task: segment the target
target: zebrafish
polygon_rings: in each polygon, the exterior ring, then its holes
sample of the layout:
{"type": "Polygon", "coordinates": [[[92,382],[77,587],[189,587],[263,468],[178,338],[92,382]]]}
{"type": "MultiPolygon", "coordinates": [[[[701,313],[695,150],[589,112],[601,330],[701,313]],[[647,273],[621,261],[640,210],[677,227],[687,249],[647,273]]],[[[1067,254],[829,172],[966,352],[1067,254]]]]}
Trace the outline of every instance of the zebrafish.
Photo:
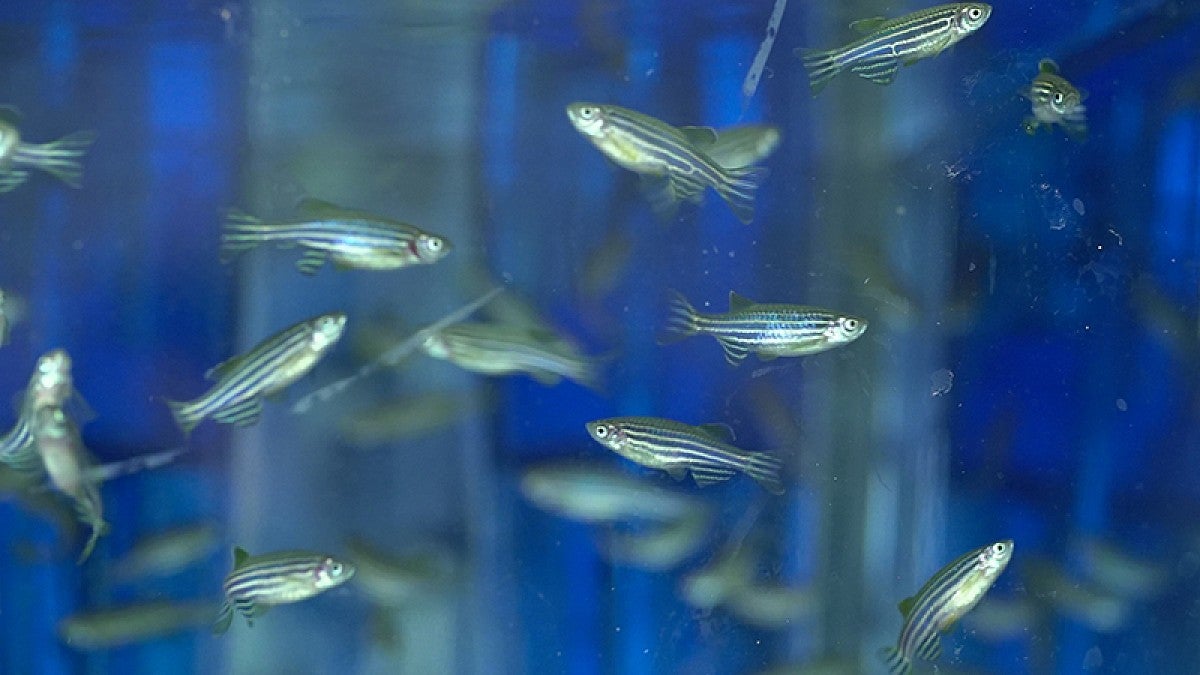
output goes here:
{"type": "Polygon", "coordinates": [[[234,208],[226,213],[223,229],[221,250],[222,260],[227,262],[238,254],[264,243],[274,243],[280,248],[300,247],[305,250],[296,264],[301,273],[313,275],[330,259],[338,269],[390,270],[421,264],[432,264],[445,257],[453,247],[446,238],[425,232],[414,226],[362,211],[346,209],[324,201],[308,198],[299,203],[300,219],[270,224],[234,208]]]}
{"type": "Polygon", "coordinates": [[[1052,128],[1056,124],[1061,125],[1070,137],[1081,139],[1087,135],[1086,108],[1082,103],[1086,95],[1061,76],[1058,65],[1052,59],[1042,59],[1038,65],[1038,72],[1025,96],[1032,102],[1032,116],[1026,117],[1023,127],[1028,134],[1035,134],[1042,125],[1052,128]]]}
{"type": "Polygon", "coordinates": [[[523,496],[534,505],[563,517],[590,523],[613,523],[634,520],[667,522],[683,518],[705,508],[703,503],[687,494],[653,485],[605,465],[572,461],[555,461],[536,465],[524,471],[520,480],[519,488],[523,496]]]}
{"type": "Polygon", "coordinates": [[[912,671],[914,656],[928,661],[937,660],[941,652],[940,635],[948,630],[980,601],[1008,564],[1013,552],[1013,540],[1004,540],[980,547],[964,554],[938,571],[914,596],[905,599],[898,605],[905,621],[896,646],[884,648],[879,652],[892,675],[906,675],[912,671]]]}
{"type": "Polygon", "coordinates": [[[138,540],[131,549],[113,564],[113,580],[120,582],[128,582],[139,579],[166,575],[178,572],[208,557],[218,546],[218,538],[216,527],[206,523],[181,527],[146,536],[138,540]]]}
{"type": "Polygon", "coordinates": [[[213,628],[214,634],[223,634],[230,627],[235,609],[245,617],[248,625],[253,626],[253,619],[263,615],[270,607],[304,600],[341,585],[353,577],[356,570],[354,565],[323,554],[300,551],[287,551],[251,557],[243,548],[234,548],[234,568],[225,578],[223,584],[225,599],[213,628]]]}
{"type": "Polygon", "coordinates": [[[83,445],[77,428],[60,407],[44,407],[37,410],[32,427],[32,434],[36,450],[52,486],[73,500],[77,516],[81,522],[89,526],[92,532],[78,559],[80,564],[89,557],[100,537],[108,533],[109,525],[103,518],[103,504],[96,481],[90,478],[89,471],[93,463],[83,445]]]}
{"type": "Polygon", "coordinates": [[[718,424],[693,426],[667,419],[646,417],[619,417],[590,422],[585,426],[593,439],[623,457],[646,467],[665,470],[676,480],[682,480],[689,470],[697,485],[702,487],[727,480],[739,471],[748,475],[773,494],[782,494],[784,489],[779,476],[782,464],[778,458],[764,453],[749,453],[732,445],[732,434],[728,427],[718,424]]]}
{"type": "Polygon", "coordinates": [[[5,114],[0,114],[0,193],[9,192],[28,180],[29,170],[35,168],[53,175],[71,187],[79,188],[83,169],[78,161],[96,139],[94,132],[88,131],[77,132],[53,142],[41,144],[23,142],[16,127],[11,108],[4,108],[5,114]]]}
{"type": "Polygon", "coordinates": [[[718,130],[716,140],[707,149],[708,156],[720,166],[727,169],[747,166],[763,161],[776,150],[781,140],[780,129],[771,125],[759,125],[744,125],[718,130]]]}
{"type": "Polygon", "coordinates": [[[18,420],[13,429],[0,440],[0,461],[18,469],[36,473],[41,471],[41,461],[37,456],[34,446],[33,427],[39,411],[50,408],[61,408],[73,400],[86,410],[86,405],[75,391],[72,373],[72,360],[65,350],[55,349],[40,356],[30,379],[21,403],[18,420]]]}
{"type": "Polygon", "coordinates": [[[432,357],[447,360],[464,369],[488,375],[503,375],[524,372],[546,386],[557,384],[564,377],[593,388],[597,387],[599,376],[595,362],[577,351],[570,343],[553,333],[523,326],[494,323],[459,323],[442,329],[430,335],[422,344],[423,352],[432,357]]]}
{"type": "Polygon", "coordinates": [[[214,610],[213,604],[197,602],[183,603],[152,601],[144,603],[86,612],[67,617],[58,626],[59,637],[73,649],[86,651],[107,649],[144,642],[190,630],[208,623],[214,610]]]}
{"type": "Polygon", "coordinates": [[[935,56],[981,28],[988,21],[993,8],[987,3],[970,2],[939,5],[893,19],[878,17],[856,21],[850,24],[851,29],[864,37],[845,46],[830,50],[796,49],[795,54],[801,58],[809,76],[811,92],[816,97],[834,76],[846,69],[882,86],[892,82],[900,66],[909,66],[922,59],[935,56]]]}
{"type": "Polygon", "coordinates": [[[347,321],[343,313],[330,313],[300,322],[262,341],[249,352],[226,361],[209,370],[206,377],[217,381],[204,395],[190,402],[167,401],[173,416],[186,435],[201,421],[210,416],[217,422],[245,426],[256,424],[262,412],[262,397],[278,393],[305,375],[340,338],[347,321]]]}
{"type": "Polygon", "coordinates": [[[770,360],[782,356],[800,356],[818,353],[852,342],[865,333],[869,323],[864,319],[815,307],[780,304],[759,304],[730,291],[729,312],[722,314],[704,314],[696,311],[683,295],[672,292],[671,315],[667,328],[668,334],[659,340],[665,345],[698,334],[711,335],[720,343],[728,363],[737,366],[751,352],[756,353],[760,360],[770,360]]]}
{"type": "Polygon", "coordinates": [[[718,141],[718,133],[711,128],[691,126],[675,127],[647,115],[613,105],[576,102],[567,107],[568,118],[575,128],[610,159],[622,167],[639,174],[656,213],[665,218],[673,217],[680,201],[701,202],[705,187],[711,187],[726,201],[736,217],[747,225],[753,220],[755,192],[768,173],[766,168],[748,166],[731,168],[723,167],[708,155],[708,149],[718,141]]]}

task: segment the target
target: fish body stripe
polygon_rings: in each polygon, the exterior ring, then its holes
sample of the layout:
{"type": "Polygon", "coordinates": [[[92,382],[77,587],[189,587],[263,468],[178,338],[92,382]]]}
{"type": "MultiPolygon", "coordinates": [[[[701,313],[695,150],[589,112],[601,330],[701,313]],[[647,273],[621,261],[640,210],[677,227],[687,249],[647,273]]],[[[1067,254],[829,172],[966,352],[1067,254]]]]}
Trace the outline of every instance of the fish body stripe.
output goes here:
{"type": "Polygon", "coordinates": [[[273,604],[301,599],[314,595],[320,590],[316,585],[317,573],[327,557],[310,555],[276,559],[248,564],[234,571],[227,576],[223,585],[226,595],[234,601],[243,603],[247,601],[263,604],[273,604]]]}
{"type": "Polygon", "coordinates": [[[261,344],[245,357],[236,370],[220,380],[211,390],[192,403],[184,406],[184,413],[190,416],[206,417],[218,411],[260,395],[278,385],[282,367],[310,348],[310,337],[314,329],[311,322],[304,322],[261,344]]]}
{"type": "Polygon", "coordinates": [[[832,313],[816,311],[776,310],[765,307],[758,310],[719,315],[695,314],[692,323],[696,331],[713,335],[745,347],[784,346],[822,338],[829,328],[837,324],[838,316],[832,313]]]}
{"type": "Polygon", "coordinates": [[[282,224],[252,224],[239,222],[228,225],[223,237],[227,243],[251,243],[268,242],[291,243],[314,249],[333,252],[361,252],[365,250],[409,249],[413,241],[422,233],[414,228],[410,229],[374,223],[364,220],[343,221],[318,221],[282,224]]]}
{"type": "Polygon", "coordinates": [[[644,418],[621,418],[616,422],[627,438],[627,447],[639,456],[647,458],[647,464],[663,467],[706,465],[725,467],[740,471],[745,467],[749,454],[735,447],[708,437],[688,425],[664,419],[644,418]]]}
{"type": "Polygon", "coordinates": [[[606,110],[606,118],[613,129],[622,135],[622,139],[632,144],[645,156],[664,166],[670,172],[687,176],[699,176],[709,185],[717,185],[729,180],[723,171],[690,144],[682,132],[658,120],[622,109],[614,107],[606,110]]]}
{"type": "Polygon", "coordinates": [[[835,51],[837,61],[843,65],[851,65],[857,62],[878,58],[888,62],[913,56],[922,57],[945,48],[955,37],[952,29],[954,17],[960,9],[960,5],[943,5],[904,16],[883,24],[877,32],[835,51]]]}

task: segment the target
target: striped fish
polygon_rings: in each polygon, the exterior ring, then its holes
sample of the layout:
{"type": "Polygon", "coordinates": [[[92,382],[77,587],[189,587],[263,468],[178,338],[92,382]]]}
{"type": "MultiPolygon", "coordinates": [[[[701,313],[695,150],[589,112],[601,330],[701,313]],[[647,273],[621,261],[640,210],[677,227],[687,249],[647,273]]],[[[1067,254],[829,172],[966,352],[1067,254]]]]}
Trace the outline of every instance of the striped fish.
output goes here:
{"type": "Polygon", "coordinates": [[[693,426],[667,419],[646,417],[619,417],[590,422],[585,426],[593,439],[623,457],[646,467],[665,470],[675,479],[681,480],[689,471],[698,486],[702,487],[728,480],[737,472],[745,473],[773,494],[782,494],[784,489],[780,479],[781,460],[765,453],[749,453],[731,445],[733,438],[729,428],[719,424],[693,426]]]}
{"type": "Polygon", "coordinates": [[[203,419],[210,416],[217,422],[245,426],[256,424],[262,412],[262,397],[277,393],[293,383],[312,369],[328,349],[341,338],[347,318],[340,312],[317,316],[292,326],[259,343],[249,353],[235,357],[211,369],[207,374],[208,379],[216,379],[216,383],[202,396],[190,402],[167,401],[178,426],[187,434],[203,419]]]}
{"type": "Polygon", "coordinates": [[[594,389],[598,384],[598,374],[595,362],[583,355],[566,340],[543,329],[499,323],[460,323],[445,328],[429,336],[422,345],[423,351],[430,356],[447,360],[467,370],[488,375],[505,375],[524,372],[546,386],[556,385],[564,377],[594,389]]]}
{"type": "Polygon", "coordinates": [[[1030,99],[1033,114],[1025,119],[1024,128],[1031,135],[1037,132],[1042,124],[1052,128],[1056,124],[1061,125],[1070,137],[1081,139],[1087,135],[1086,108],[1083,104],[1084,94],[1059,74],[1059,67],[1052,59],[1042,59],[1038,65],[1038,72],[1025,96],[1030,99]]]}
{"type": "Polygon", "coordinates": [[[230,627],[235,609],[246,618],[248,625],[253,626],[253,619],[262,615],[272,606],[302,601],[346,582],[354,576],[356,570],[354,565],[323,554],[300,551],[287,551],[251,557],[243,548],[234,548],[234,567],[223,583],[225,599],[213,628],[214,634],[223,634],[230,627]]]}
{"type": "Polygon", "coordinates": [[[91,528],[91,535],[84,547],[77,562],[81,564],[89,557],[99,538],[109,532],[109,526],[103,517],[103,504],[96,481],[91,477],[92,463],[79,435],[78,429],[60,407],[43,407],[38,409],[32,424],[32,434],[35,448],[52,486],[73,501],[78,519],[91,528]]]}
{"type": "Polygon", "coordinates": [[[709,127],[674,127],[658,119],[619,106],[577,102],[567,106],[567,115],[574,127],[613,162],[640,175],[654,210],[664,218],[673,217],[680,201],[701,202],[705,187],[712,187],[727,203],[737,218],[747,224],[753,220],[755,192],[768,173],[765,168],[752,166],[728,168],[722,166],[708,156],[707,151],[718,139],[717,132],[709,127]]]}
{"type": "Polygon", "coordinates": [[[699,334],[712,335],[723,348],[727,362],[736,366],[752,351],[762,360],[770,360],[782,356],[800,356],[818,353],[854,341],[865,333],[869,323],[864,319],[814,307],[782,304],[760,304],[730,291],[729,312],[722,314],[704,314],[696,311],[683,295],[673,291],[671,313],[667,327],[668,334],[659,341],[665,344],[699,334]]]}
{"type": "Polygon", "coordinates": [[[447,255],[452,248],[448,239],[425,232],[414,226],[361,211],[345,209],[327,202],[310,198],[302,201],[298,207],[302,217],[289,222],[269,223],[235,209],[227,212],[222,231],[222,260],[227,262],[240,253],[264,243],[274,243],[280,248],[301,247],[304,251],[295,266],[306,275],[315,274],[329,259],[340,269],[392,270],[414,265],[435,263],[447,255]]]}
{"type": "Polygon", "coordinates": [[[53,175],[72,187],[79,188],[82,175],[82,167],[78,160],[84,155],[97,136],[92,131],[81,131],[49,143],[39,144],[22,142],[14,121],[13,108],[4,108],[0,118],[0,193],[9,192],[24,183],[29,175],[29,169],[38,169],[53,175]]]}
{"type": "Polygon", "coordinates": [[[940,634],[950,630],[955,623],[978,603],[1003,571],[1011,559],[1014,544],[1012,540],[1003,540],[969,551],[941,569],[915,595],[904,600],[898,605],[905,621],[896,646],[882,649],[880,655],[887,665],[892,675],[906,675],[912,671],[913,656],[930,661],[937,659],[941,652],[940,634]]]}
{"type": "Polygon", "coordinates": [[[74,389],[72,371],[72,361],[66,350],[56,349],[42,355],[39,359],[29,381],[23,398],[17,423],[11,431],[0,440],[0,460],[15,469],[38,473],[42,467],[34,446],[33,427],[39,411],[49,408],[54,409],[62,408],[70,401],[76,401],[86,409],[86,405],[74,389]]]}
{"type": "Polygon", "coordinates": [[[992,7],[986,3],[970,2],[940,5],[893,19],[878,17],[852,22],[851,29],[865,37],[839,48],[828,50],[797,49],[794,53],[801,58],[808,73],[813,96],[817,95],[833,77],[846,69],[877,84],[886,85],[892,82],[900,66],[909,66],[921,59],[935,56],[981,28],[991,16],[992,7]]]}

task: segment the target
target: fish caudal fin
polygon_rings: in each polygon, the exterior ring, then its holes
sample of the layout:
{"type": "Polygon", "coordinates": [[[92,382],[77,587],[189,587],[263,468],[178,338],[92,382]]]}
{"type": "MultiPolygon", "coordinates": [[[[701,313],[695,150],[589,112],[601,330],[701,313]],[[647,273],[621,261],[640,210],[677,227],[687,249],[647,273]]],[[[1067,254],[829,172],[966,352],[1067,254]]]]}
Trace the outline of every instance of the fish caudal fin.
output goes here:
{"type": "Polygon", "coordinates": [[[667,320],[664,330],[657,339],[658,344],[665,345],[674,343],[691,336],[695,335],[699,332],[697,322],[698,314],[687,298],[677,291],[670,290],[670,315],[667,320]]]}
{"type": "Polygon", "coordinates": [[[105,536],[110,530],[110,525],[101,519],[100,521],[91,523],[92,532],[77,560],[77,565],[81,565],[89,558],[95,547],[100,537],[105,536]]]}
{"type": "Polygon", "coordinates": [[[902,654],[894,647],[885,647],[879,651],[880,658],[884,661],[888,668],[890,675],[909,675],[912,670],[912,666],[911,661],[902,654]]]}
{"type": "Polygon", "coordinates": [[[266,225],[258,218],[235,208],[231,208],[226,211],[223,216],[220,256],[222,263],[228,263],[241,253],[254,248],[264,241],[264,233],[270,231],[270,226],[266,225]]]}
{"type": "Polygon", "coordinates": [[[831,79],[842,71],[843,65],[839,62],[836,50],[820,50],[799,48],[793,52],[801,59],[808,74],[811,94],[814,98],[821,92],[831,79]]]}
{"type": "Polygon", "coordinates": [[[81,187],[82,167],[77,160],[84,155],[96,138],[96,134],[91,131],[80,131],[47,144],[31,144],[19,146],[14,156],[14,162],[33,166],[53,175],[71,187],[77,188],[81,187]]]}
{"type": "Polygon", "coordinates": [[[214,635],[222,635],[228,630],[232,622],[233,616],[233,608],[227,599],[223,603],[219,614],[212,627],[212,631],[214,635]]]}
{"type": "Polygon", "coordinates": [[[0,170],[0,193],[5,193],[13,190],[18,187],[26,181],[29,175],[27,171],[15,169],[10,169],[6,170],[0,170]]]}
{"type": "Polygon", "coordinates": [[[190,411],[188,403],[176,401],[166,401],[175,421],[185,435],[188,436],[200,421],[202,417],[196,415],[190,411]]]}
{"type": "Polygon", "coordinates": [[[784,493],[785,489],[780,477],[782,466],[781,460],[775,456],[764,453],[753,453],[747,456],[744,468],[744,472],[773,494],[779,495],[784,493]]]}
{"type": "Polygon", "coordinates": [[[726,201],[736,217],[744,224],[748,224],[753,220],[755,195],[756,191],[769,174],[769,170],[764,167],[750,167],[723,170],[723,180],[714,186],[719,195],[726,201]]]}

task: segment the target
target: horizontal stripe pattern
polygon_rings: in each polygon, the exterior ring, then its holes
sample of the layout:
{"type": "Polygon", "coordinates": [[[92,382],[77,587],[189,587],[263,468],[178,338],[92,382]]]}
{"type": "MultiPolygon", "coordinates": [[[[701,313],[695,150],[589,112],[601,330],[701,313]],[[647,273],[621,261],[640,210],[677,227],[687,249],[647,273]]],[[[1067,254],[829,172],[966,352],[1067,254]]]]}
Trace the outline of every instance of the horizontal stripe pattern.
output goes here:
{"type": "Polygon", "coordinates": [[[251,557],[238,548],[235,554],[235,567],[225,578],[222,585],[226,600],[214,628],[219,633],[228,628],[234,608],[250,621],[271,606],[301,601],[342,584],[354,576],[355,569],[353,565],[323,554],[304,551],[286,551],[251,557]]]}

